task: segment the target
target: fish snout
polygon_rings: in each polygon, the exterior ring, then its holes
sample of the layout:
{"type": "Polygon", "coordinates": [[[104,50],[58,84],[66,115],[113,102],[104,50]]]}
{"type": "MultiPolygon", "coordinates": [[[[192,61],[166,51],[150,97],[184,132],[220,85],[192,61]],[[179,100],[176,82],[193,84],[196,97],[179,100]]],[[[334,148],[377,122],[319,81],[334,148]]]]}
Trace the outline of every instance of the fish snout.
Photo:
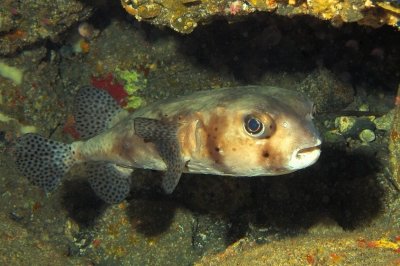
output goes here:
{"type": "Polygon", "coordinates": [[[318,159],[320,155],[321,151],[321,145],[322,141],[318,138],[316,138],[313,144],[305,146],[302,147],[297,149],[293,152],[289,162],[288,167],[293,170],[296,170],[304,168],[309,166],[315,163],[318,159]]]}

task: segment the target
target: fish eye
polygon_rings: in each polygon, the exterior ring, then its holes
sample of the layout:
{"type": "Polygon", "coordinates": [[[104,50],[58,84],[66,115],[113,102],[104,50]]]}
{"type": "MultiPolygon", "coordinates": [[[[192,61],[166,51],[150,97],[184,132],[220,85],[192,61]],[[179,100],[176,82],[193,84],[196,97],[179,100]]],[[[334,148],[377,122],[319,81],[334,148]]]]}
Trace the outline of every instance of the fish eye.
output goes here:
{"type": "Polygon", "coordinates": [[[270,116],[266,115],[265,114],[265,118],[263,114],[263,122],[258,118],[253,115],[249,115],[244,118],[244,128],[247,134],[253,137],[260,138],[266,138],[270,137],[273,133],[275,129],[275,124],[273,120],[270,116]]]}
{"type": "Polygon", "coordinates": [[[253,135],[257,135],[262,134],[262,133],[264,130],[264,126],[262,122],[257,118],[251,116],[247,116],[245,120],[245,129],[248,134],[253,135]]]}

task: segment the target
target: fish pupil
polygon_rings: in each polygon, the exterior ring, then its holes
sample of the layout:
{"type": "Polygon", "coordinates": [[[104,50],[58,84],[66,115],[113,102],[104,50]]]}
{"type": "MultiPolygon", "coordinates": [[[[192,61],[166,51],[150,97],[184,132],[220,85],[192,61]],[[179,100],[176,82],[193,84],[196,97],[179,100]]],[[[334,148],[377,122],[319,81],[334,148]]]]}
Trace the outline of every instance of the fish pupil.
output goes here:
{"type": "Polygon", "coordinates": [[[246,125],[246,131],[251,134],[256,134],[261,132],[263,128],[263,124],[256,118],[252,117],[249,117],[249,118],[245,120],[247,120],[246,125]]]}
{"type": "Polygon", "coordinates": [[[260,128],[260,124],[259,121],[258,121],[255,119],[250,119],[248,125],[250,130],[252,131],[256,131],[260,128]]]}

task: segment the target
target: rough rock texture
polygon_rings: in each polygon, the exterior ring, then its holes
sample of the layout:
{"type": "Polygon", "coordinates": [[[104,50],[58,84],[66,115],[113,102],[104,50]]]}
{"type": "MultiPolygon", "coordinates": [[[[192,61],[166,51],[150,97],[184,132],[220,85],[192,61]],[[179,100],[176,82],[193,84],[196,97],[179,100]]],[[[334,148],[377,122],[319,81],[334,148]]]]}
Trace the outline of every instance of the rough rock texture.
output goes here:
{"type": "Polygon", "coordinates": [[[223,17],[230,21],[238,20],[238,16],[245,16],[255,12],[271,12],[281,15],[291,17],[297,15],[310,15],[325,20],[330,20],[333,25],[339,26],[344,23],[353,22],[373,27],[379,27],[386,24],[399,27],[400,9],[400,1],[344,0],[290,0],[286,1],[278,0],[251,0],[243,1],[213,0],[163,0],[159,1],[147,0],[121,0],[122,5],[127,12],[135,17],[139,20],[144,20],[159,26],[167,26],[181,33],[190,33],[196,28],[198,24],[204,24],[216,18],[223,17]]]}
{"type": "Polygon", "coordinates": [[[392,127],[389,139],[390,166],[394,181],[394,182],[398,182],[396,183],[398,190],[400,187],[400,85],[399,87],[395,104],[396,104],[395,111],[394,119],[392,125],[392,127]]]}
{"type": "MultiPolygon", "coordinates": [[[[256,245],[245,240],[238,241],[229,247],[223,252],[217,255],[205,257],[194,265],[219,265],[290,265],[394,265],[398,265],[399,261],[396,249],[398,242],[389,238],[382,238],[378,235],[366,239],[364,234],[358,232],[348,233],[344,233],[339,230],[332,233],[325,233],[309,234],[307,237],[301,236],[274,241],[263,245],[256,245]],[[314,235],[313,239],[308,237],[314,235]]],[[[397,232],[391,231],[384,234],[395,236],[397,232]]]]}
{"type": "Polygon", "coordinates": [[[313,100],[316,105],[316,110],[319,112],[323,112],[329,110],[340,110],[344,108],[352,102],[354,95],[354,91],[351,85],[347,82],[342,81],[336,77],[329,71],[325,69],[317,69],[308,76],[303,81],[299,86],[298,90],[303,92],[307,95],[313,100]]]}
{"type": "MultiPolygon", "coordinates": [[[[394,113],[394,96],[400,81],[400,34],[394,27],[384,26],[378,29],[348,23],[333,28],[329,23],[310,16],[289,17],[263,12],[244,17],[230,16],[231,20],[241,18],[234,24],[224,20],[214,21],[185,35],[169,30],[162,30],[132,18],[117,1],[92,2],[95,11],[89,20],[76,23],[83,13],[61,13],[74,7],[87,5],[88,1],[46,4],[50,0],[42,0],[38,3],[49,17],[55,14],[68,17],[68,23],[61,20],[49,26],[50,37],[10,42],[8,33],[14,29],[28,26],[27,19],[36,26],[43,13],[33,13],[18,20],[7,10],[18,1],[0,1],[1,43],[6,45],[0,63],[23,73],[20,81],[15,83],[8,73],[0,73],[0,192],[0,265],[192,265],[197,262],[209,265],[255,264],[270,265],[398,265],[400,241],[400,200],[398,192],[390,181],[388,145],[392,120],[379,115],[394,113]],[[146,79],[137,94],[147,103],[199,90],[250,84],[262,84],[302,90],[326,109],[326,113],[316,113],[315,120],[323,136],[330,134],[331,138],[324,138],[321,157],[315,165],[288,176],[249,178],[239,178],[203,175],[184,175],[173,195],[164,195],[160,190],[161,173],[136,169],[133,176],[131,195],[122,204],[110,206],[104,204],[90,188],[82,165],[74,168],[55,192],[47,195],[18,173],[8,150],[15,137],[27,132],[27,127],[46,137],[66,142],[74,139],[73,98],[79,85],[98,84],[118,95],[132,85],[121,77],[121,73],[146,79]],[[357,135],[343,134],[335,123],[336,118],[350,114],[341,111],[367,112],[356,120],[371,119],[370,124],[376,122],[375,141],[363,143],[357,135]]],[[[312,2],[280,1],[275,12],[288,3],[295,9],[312,2]]],[[[187,0],[185,9],[193,9],[212,2],[187,0]]],[[[233,7],[226,12],[227,5],[221,6],[221,12],[240,13],[235,5],[245,2],[232,1],[233,7]]],[[[140,11],[150,16],[158,11],[155,7],[140,11]]],[[[22,1],[27,9],[32,8],[33,2],[22,1]]],[[[392,143],[399,144],[398,139],[392,134],[392,143]]]]}
{"type": "Polygon", "coordinates": [[[67,30],[70,26],[79,21],[89,17],[92,11],[92,7],[85,5],[83,1],[36,1],[32,0],[24,1],[16,1],[4,0],[0,5],[0,55],[9,55],[19,50],[24,47],[31,46],[39,42],[42,42],[48,39],[55,40],[59,34],[67,30]]]}

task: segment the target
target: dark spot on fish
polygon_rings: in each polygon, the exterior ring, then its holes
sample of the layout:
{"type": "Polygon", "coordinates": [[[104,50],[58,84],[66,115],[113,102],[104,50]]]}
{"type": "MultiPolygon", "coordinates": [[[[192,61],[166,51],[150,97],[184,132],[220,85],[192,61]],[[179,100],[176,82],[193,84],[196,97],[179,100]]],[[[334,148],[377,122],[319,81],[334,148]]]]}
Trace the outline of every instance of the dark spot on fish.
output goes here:
{"type": "Polygon", "coordinates": [[[220,130],[217,134],[218,129],[222,129],[227,128],[227,121],[226,117],[216,115],[212,115],[208,124],[204,126],[207,134],[207,138],[206,145],[208,154],[213,161],[219,166],[219,170],[223,172],[227,171],[223,161],[223,155],[220,153],[221,145],[224,140],[219,138],[219,136],[223,136],[225,134],[220,130]]]}
{"type": "Polygon", "coordinates": [[[262,155],[264,158],[268,158],[269,156],[269,155],[268,151],[263,151],[262,155]]]}

